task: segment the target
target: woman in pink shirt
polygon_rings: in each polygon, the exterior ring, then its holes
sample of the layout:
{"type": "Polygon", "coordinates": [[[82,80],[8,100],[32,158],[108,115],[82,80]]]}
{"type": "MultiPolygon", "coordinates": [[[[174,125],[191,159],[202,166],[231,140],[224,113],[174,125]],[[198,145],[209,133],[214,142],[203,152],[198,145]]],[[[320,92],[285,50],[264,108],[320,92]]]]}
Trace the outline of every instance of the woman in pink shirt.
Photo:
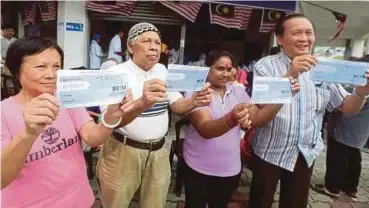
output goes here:
{"type": "MultiPolygon", "coordinates": [[[[206,65],[210,67],[208,80],[211,84],[213,91],[211,103],[207,107],[197,108],[187,115],[191,123],[187,130],[184,142],[185,178],[185,199],[186,207],[191,208],[205,208],[207,204],[209,208],[226,208],[233,192],[237,188],[241,170],[240,146],[241,134],[241,128],[247,131],[251,124],[251,120],[257,126],[263,125],[272,119],[269,114],[276,106],[272,105],[268,105],[260,110],[254,105],[250,105],[250,99],[243,86],[234,85],[229,81],[231,77],[231,72],[235,62],[232,55],[226,51],[215,50],[210,52],[206,59],[206,65]]],[[[299,89],[298,83],[291,86],[295,92],[299,89]]],[[[297,80],[292,80],[293,84],[297,80]]]]}
{"type": "Polygon", "coordinates": [[[85,163],[81,146],[81,138],[92,147],[100,145],[112,132],[113,128],[119,125],[123,116],[132,111],[133,107],[133,101],[131,93],[127,93],[126,97],[118,104],[110,105],[100,118],[101,122],[97,125],[83,108],[67,109],[61,109],[59,101],[54,95],[56,83],[56,73],[63,65],[63,52],[59,46],[48,40],[35,37],[18,40],[9,47],[5,63],[13,75],[19,82],[22,88],[18,94],[1,102],[1,207],[12,208],[18,208],[22,207],[33,208],[67,207],[84,208],[91,207],[94,202],[94,196],[87,177],[85,163]]]}

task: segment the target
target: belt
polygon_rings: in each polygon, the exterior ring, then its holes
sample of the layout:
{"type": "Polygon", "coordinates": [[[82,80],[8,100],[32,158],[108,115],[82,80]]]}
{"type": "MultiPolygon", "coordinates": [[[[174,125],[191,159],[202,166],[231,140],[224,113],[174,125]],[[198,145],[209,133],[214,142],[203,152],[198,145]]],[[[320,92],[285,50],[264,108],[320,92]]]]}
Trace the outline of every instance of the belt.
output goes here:
{"type": "Polygon", "coordinates": [[[140,142],[129,138],[118,133],[114,132],[113,131],[114,138],[118,141],[124,144],[138,149],[142,149],[147,150],[154,151],[158,150],[162,148],[165,142],[165,137],[164,137],[159,140],[147,142],[140,142]]]}

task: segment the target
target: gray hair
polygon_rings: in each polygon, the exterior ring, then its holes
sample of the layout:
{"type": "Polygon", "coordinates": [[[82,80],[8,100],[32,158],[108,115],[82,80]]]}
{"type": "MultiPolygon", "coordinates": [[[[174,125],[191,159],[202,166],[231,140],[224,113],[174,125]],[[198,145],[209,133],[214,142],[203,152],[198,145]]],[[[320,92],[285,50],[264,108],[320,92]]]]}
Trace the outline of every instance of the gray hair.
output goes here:
{"type": "MultiPolygon", "coordinates": [[[[131,46],[133,46],[136,41],[138,40],[139,36],[137,36],[131,39],[127,40],[127,44],[131,46]]],[[[126,51],[126,52],[131,59],[133,56],[133,55],[129,50],[127,46],[126,51]]]]}

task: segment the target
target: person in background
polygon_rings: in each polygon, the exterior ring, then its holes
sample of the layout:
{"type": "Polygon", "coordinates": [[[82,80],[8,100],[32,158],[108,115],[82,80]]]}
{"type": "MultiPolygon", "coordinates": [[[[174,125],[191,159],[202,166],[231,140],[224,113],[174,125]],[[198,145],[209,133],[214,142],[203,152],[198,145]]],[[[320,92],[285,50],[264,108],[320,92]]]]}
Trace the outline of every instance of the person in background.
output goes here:
{"type": "Polygon", "coordinates": [[[124,55],[122,51],[122,41],[124,37],[124,30],[121,28],[117,34],[112,38],[109,45],[108,58],[115,58],[113,59],[117,60],[118,64],[123,62],[123,55],[124,55]]]}
{"type": "Polygon", "coordinates": [[[89,55],[90,61],[89,69],[98,69],[100,68],[103,56],[103,54],[100,44],[99,46],[100,40],[100,36],[99,34],[95,34],[92,39],[91,42],[90,47],[90,51],[89,55]]]}
{"type": "Polygon", "coordinates": [[[167,52],[168,54],[167,45],[164,43],[162,43],[161,53],[160,56],[159,63],[163,64],[168,70],[168,68],[169,58],[167,52]]]}
{"type": "Polygon", "coordinates": [[[140,188],[140,208],[161,208],[165,206],[171,175],[168,150],[165,146],[165,136],[168,130],[168,105],[175,114],[185,114],[197,107],[205,106],[210,103],[210,90],[208,82],[202,91],[194,93],[191,98],[185,98],[178,92],[167,92],[167,87],[165,82],[167,75],[167,69],[162,64],[158,63],[161,51],[161,42],[160,33],[156,26],[145,22],[141,22],[131,27],[128,34],[127,47],[131,59],[115,66],[109,70],[125,70],[135,99],[135,105],[139,106],[135,111],[136,115],[122,120],[123,124],[130,123],[126,126],[115,130],[112,137],[104,143],[96,170],[100,183],[103,199],[107,206],[115,208],[128,207],[136,191],[140,188]]]}
{"type": "MultiPolygon", "coordinates": [[[[314,82],[311,78],[311,70],[317,63],[316,57],[310,55],[315,42],[315,30],[312,22],[302,14],[292,14],[278,22],[275,29],[278,44],[283,48],[281,53],[263,58],[255,64],[254,75],[265,77],[293,77],[299,80],[302,90],[292,100],[292,104],[281,106],[266,116],[271,116],[272,121],[260,128],[256,128],[255,136],[253,138],[253,151],[252,168],[253,174],[251,187],[249,208],[268,208],[272,207],[276,187],[280,179],[280,192],[279,207],[285,208],[302,208],[307,207],[310,181],[312,174],[315,159],[324,148],[321,132],[323,117],[326,110],[331,111],[338,110],[344,113],[352,113],[360,111],[364,104],[369,91],[369,85],[356,87],[351,95],[340,85],[336,84],[314,82]]],[[[362,75],[369,79],[369,71],[362,75]]]]}
{"type": "MultiPolygon", "coordinates": [[[[361,163],[362,161],[361,150],[367,142],[369,137],[369,100],[367,99],[361,111],[357,113],[347,114],[343,114],[338,111],[334,112],[328,122],[328,137],[326,161],[326,165],[325,184],[312,184],[312,188],[316,191],[334,198],[338,198],[341,190],[345,193],[354,201],[356,201],[358,197],[358,188],[361,172],[361,163]]],[[[353,92],[353,87],[348,87],[348,92],[353,92]]],[[[364,58],[355,60],[365,62],[364,58]]]]}
{"type": "Polygon", "coordinates": [[[84,108],[64,109],[60,108],[60,102],[54,95],[56,87],[56,77],[57,71],[63,68],[64,53],[60,47],[49,40],[36,37],[28,37],[16,41],[9,47],[5,63],[13,75],[21,85],[22,89],[17,95],[6,99],[1,102],[1,207],[35,207],[39,208],[62,207],[91,207],[95,199],[87,177],[86,166],[80,142],[82,140],[92,147],[102,144],[124,117],[129,116],[129,113],[134,112],[134,102],[130,90],[120,103],[111,105],[101,114],[100,123],[96,124],[88,114],[84,108]]]}
{"type": "Polygon", "coordinates": [[[2,26],[1,46],[1,50],[2,60],[5,60],[6,58],[7,51],[10,45],[17,40],[14,36],[15,36],[15,27],[9,24],[7,24],[2,26]]]}
{"type": "Polygon", "coordinates": [[[245,81],[246,80],[246,76],[245,79],[242,79],[238,76],[242,74],[238,72],[241,71],[245,72],[242,70],[238,70],[236,66],[233,66],[231,72],[231,74],[229,78],[230,83],[234,84],[232,85],[237,85],[243,88],[245,88],[245,86],[242,81],[245,81]]]}
{"type": "MultiPolygon", "coordinates": [[[[210,82],[213,91],[210,104],[207,106],[196,108],[187,114],[191,124],[187,130],[183,148],[185,165],[185,172],[184,176],[185,186],[185,206],[188,208],[203,208],[207,205],[211,208],[226,208],[233,192],[237,187],[239,182],[241,170],[241,154],[240,150],[241,128],[246,131],[252,126],[261,126],[270,121],[272,117],[267,115],[271,112],[273,112],[281,105],[264,105],[264,108],[260,109],[256,106],[250,104],[250,98],[245,91],[244,87],[238,86],[229,82],[232,75],[232,70],[235,63],[232,54],[226,51],[212,50],[206,58],[206,64],[210,69],[207,81],[210,82]]],[[[291,80],[294,95],[299,88],[299,84],[295,80],[291,80]]]]}

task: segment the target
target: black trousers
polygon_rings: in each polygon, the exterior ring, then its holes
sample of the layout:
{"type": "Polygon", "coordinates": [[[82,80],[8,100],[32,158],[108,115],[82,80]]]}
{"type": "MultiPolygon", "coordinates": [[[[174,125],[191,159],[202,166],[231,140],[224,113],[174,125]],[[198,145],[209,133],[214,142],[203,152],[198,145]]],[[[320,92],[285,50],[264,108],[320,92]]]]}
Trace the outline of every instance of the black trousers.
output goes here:
{"type": "Polygon", "coordinates": [[[205,208],[207,204],[209,208],[226,208],[230,200],[231,200],[232,194],[235,191],[239,184],[240,174],[234,176],[228,177],[219,177],[206,175],[199,173],[192,169],[184,162],[184,173],[185,195],[185,208],[205,208]]]}
{"type": "Polygon", "coordinates": [[[338,193],[341,191],[356,193],[359,184],[359,180],[361,172],[361,163],[362,159],[360,149],[354,148],[343,144],[336,141],[333,136],[328,136],[327,152],[326,161],[326,166],[325,185],[328,190],[334,193],[338,193]]]}
{"type": "Polygon", "coordinates": [[[255,155],[254,156],[251,164],[253,173],[250,196],[249,208],[271,208],[274,200],[274,196],[277,184],[279,180],[281,181],[279,205],[280,208],[306,208],[308,203],[309,188],[313,167],[308,167],[302,155],[300,153],[293,172],[283,169],[267,162],[255,155]]]}

